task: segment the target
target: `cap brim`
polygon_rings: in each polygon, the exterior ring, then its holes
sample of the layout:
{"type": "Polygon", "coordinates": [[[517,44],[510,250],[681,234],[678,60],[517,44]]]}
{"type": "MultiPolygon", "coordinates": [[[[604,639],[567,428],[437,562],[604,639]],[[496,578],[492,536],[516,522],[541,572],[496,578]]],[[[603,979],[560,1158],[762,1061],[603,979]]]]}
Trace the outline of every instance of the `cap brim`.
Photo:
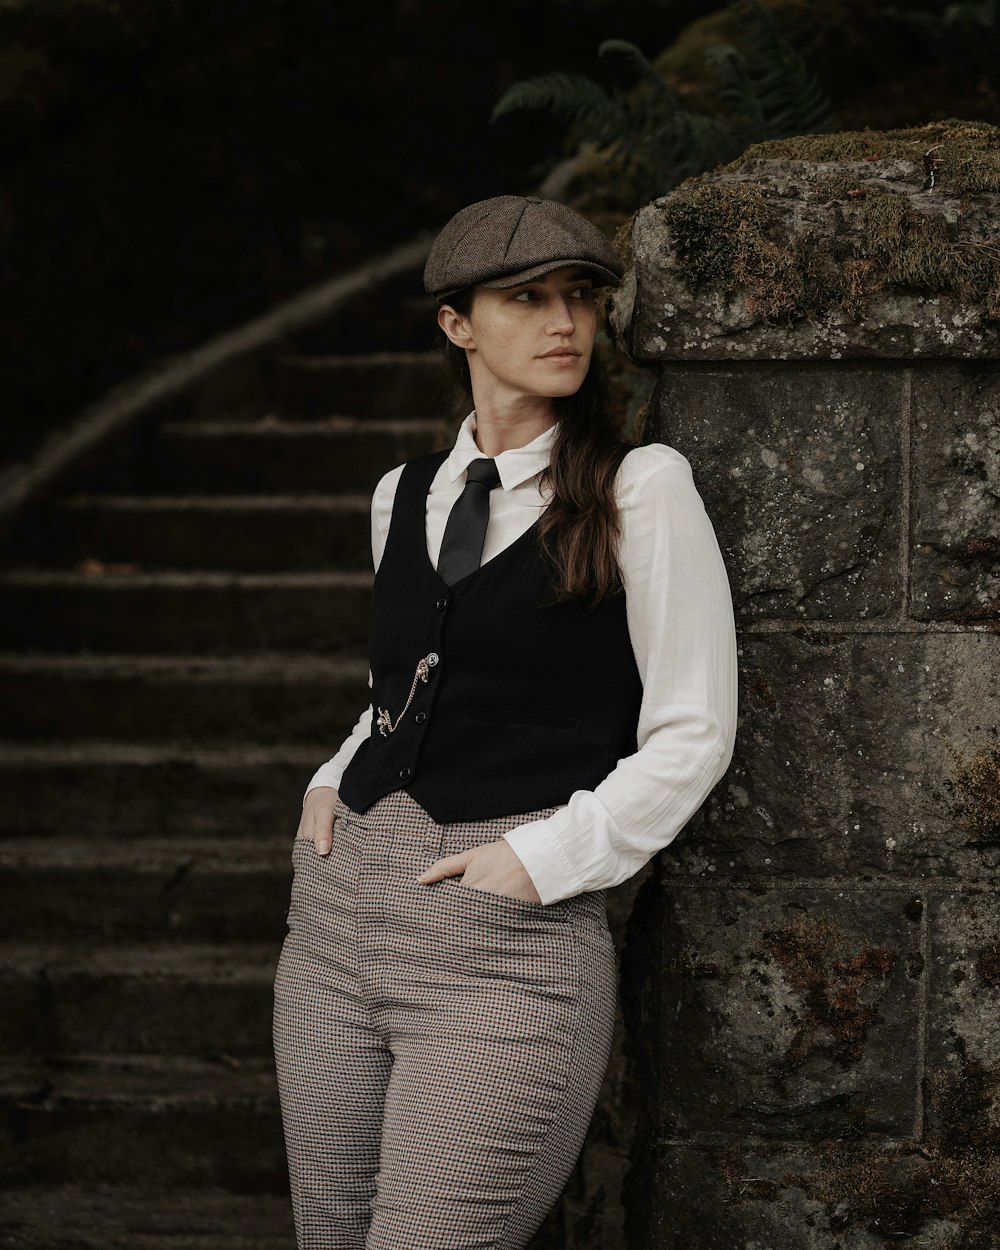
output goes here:
{"type": "MultiPolygon", "coordinates": [[[[493,289],[509,289],[528,282],[562,268],[572,267],[585,270],[593,278],[595,287],[620,285],[621,277],[610,269],[591,260],[576,258],[549,261],[512,274],[505,274],[495,278],[469,283],[468,286],[481,286],[493,289]]],[[[438,293],[436,297],[439,301],[443,301],[465,287],[457,287],[451,290],[438,293]]]]}
{"type": "Polygon", "coordinates": [[[508,289],[562,268],[572,267],[586,270],[595,280],[595,285],[619,285],[621,278],[608,268],[594,261],[580,258],[570,258],[549,261],[512,274],[507,274],[476,284],[495,289],[508,289]]]}

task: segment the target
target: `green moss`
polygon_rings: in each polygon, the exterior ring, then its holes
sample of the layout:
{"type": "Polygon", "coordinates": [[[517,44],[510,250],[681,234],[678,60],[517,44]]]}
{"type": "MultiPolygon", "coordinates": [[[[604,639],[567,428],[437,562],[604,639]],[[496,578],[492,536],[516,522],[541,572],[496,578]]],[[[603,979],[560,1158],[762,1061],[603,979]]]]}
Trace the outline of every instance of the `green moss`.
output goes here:
{"type": "Polygon", "coordinates": [[[677,193],[666,202],[664,210],[672,235],[677,266],[692,292],[708,285],[728,292],[741,291],[750,311],[768,321],[785,313],[790,317],[805,311],[807,299],[803,278],[790,252],[767,237],[773,220],[761,187],[749,182],[729,185],[701,184],[686,193],[677,193]]]}
{"type": "Polygon", "coordinates": [[[981,305],[985,322],[1000,323],[1000,247],[991,241],[975,242],[959,239],[957,227],[941,215],[920,213],[905,193],[864,183],[855,170],[832,171],[811,179],[805,170],[802,191],[809,202],[837,202],[844,232],[789,238],[759,182],[718,182],[719,176],[746,170],[750,161],[792,159],[821,164],[901,157],[921,164],[924,152],[940,142],[943,162],[937,187],[967,194],[1000,189],[1000,128],[951,120],[909,130],[810,135],[756,144],[735,161],[710,174],[690,179],[662,202],[672,235],[677,269],[693,294],[707,287],[741,295],[751,315],[767,321],[819,317],[837,308],[856,319],[864,317],[872,293],[884,289],[948,296],[962,303],[981,305]]]}
{"type": "Polygon", "coordinates": [[[985,122],[948,118],[916,127],[887,130],[846,131],[830,134],[806,134],[778,140],[767,140],[751,145],[735,160],[723,167],[727,171],[738,171],[752,161],[763,159],[795,159],[816,163],[840,163],[897,159],[906,160],[923,168],[925,155],[934,146],[929,158],[940,162],[935,172],[936,186],[953,194],[961,195],[1000,191],[1000,128],[985,122]]]}
{"type": "Polygon", "coordinates": [[[757,186],[748,183],[726,187],[709,184],[697,187],[686,195],[678,194],[670,198],[665,211],[674,239],[674,248],[677,261],[692,284],[732,285],[734,271],[749,247],[759,248],[771,220],[762,191],[757,186]]]}
{"type": "Polygon", "coordinates": [[[952,761],[953,775],[945,779],[944,786],[954,800],[957,815],[964,827],[968,845],[995,845],[1000,838],[1000,746],[984,743],[968,756],[945,738],[943,744],[952,761]]]}

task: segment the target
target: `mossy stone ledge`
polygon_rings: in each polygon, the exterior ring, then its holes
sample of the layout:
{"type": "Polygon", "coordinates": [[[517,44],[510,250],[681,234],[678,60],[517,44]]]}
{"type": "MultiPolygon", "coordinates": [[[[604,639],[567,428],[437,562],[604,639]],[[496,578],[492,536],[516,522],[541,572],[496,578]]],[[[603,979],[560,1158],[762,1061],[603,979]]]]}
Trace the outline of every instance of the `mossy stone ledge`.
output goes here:
{"type": "Polygon", "coordinates": [[[631,267],[610,305],[610,323],[622,346],[636,361],[877,357],[1000,357],[1000,128],[981,122],[949,119],[907,129],[800,136],[754,144],[738,160],[687,180],[669,194],[641,207],[620,234],[631,267]]]}

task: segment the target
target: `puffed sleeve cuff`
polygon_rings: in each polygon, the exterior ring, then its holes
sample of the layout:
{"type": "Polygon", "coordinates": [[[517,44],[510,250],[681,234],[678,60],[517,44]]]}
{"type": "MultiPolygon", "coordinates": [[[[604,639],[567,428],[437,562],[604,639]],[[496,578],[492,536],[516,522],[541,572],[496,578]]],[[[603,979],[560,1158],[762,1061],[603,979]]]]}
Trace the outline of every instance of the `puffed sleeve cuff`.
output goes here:
{"type": "Polygon", "coordinates": [[[549,821],[544,819],[518,826],[502,835],[524,865],[544,905],[581,893],[585,887],[577,876],[560,843],[553,834],[549,821]]]}
{"type": "Polygon", "coordinates": [[[336,758],[321,765],[311,779],[303,796],[303,805],[310,790],[320,786],[328,786],[339,789],[345,767],[336,762],[336,758]]]}

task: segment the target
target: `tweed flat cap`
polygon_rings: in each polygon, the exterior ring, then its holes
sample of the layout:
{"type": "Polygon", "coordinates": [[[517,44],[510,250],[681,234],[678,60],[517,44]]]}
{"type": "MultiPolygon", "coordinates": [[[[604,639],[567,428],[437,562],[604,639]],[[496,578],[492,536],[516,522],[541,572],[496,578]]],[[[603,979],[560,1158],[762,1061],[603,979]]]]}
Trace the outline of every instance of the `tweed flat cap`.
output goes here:
{"type": "Polygon", "coordinates": [[[467,286],[481,285],[504,290],[559,268],[573,263],[585,268],[593,275],[595,286],[618,285],[625,268],[607,239],[600,230],[575,210],[561,203],[532,196],[505,195],[479,201],[462,209],[447,222],[434,241],[424,269],[424,288],[440,300],[467,286]]]}

